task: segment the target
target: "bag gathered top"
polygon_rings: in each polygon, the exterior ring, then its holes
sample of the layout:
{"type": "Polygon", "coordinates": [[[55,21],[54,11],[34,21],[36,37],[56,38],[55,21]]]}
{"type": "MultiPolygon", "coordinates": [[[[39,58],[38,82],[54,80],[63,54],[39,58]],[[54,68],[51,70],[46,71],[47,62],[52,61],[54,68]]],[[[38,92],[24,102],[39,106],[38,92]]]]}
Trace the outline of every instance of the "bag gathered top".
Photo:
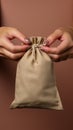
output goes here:
{"type": "Polygon", "coordinates": [[[44,38],[40,37],[31,37],[29,38],[31,42],[31,47],[24,55],[19,61],[17,65],[16,77],[15,86],[15,96],[14,100],[11,105],[10,108],[42,108],[46,108],[58,110],[62,110],[63,108],[59,94],[56,84],[55,76],[54,72],[54,68],[53,63],[50,57],[49,58],[49,54],[47,54],[41,50],[39,46],[44,44],[44,38]]]}

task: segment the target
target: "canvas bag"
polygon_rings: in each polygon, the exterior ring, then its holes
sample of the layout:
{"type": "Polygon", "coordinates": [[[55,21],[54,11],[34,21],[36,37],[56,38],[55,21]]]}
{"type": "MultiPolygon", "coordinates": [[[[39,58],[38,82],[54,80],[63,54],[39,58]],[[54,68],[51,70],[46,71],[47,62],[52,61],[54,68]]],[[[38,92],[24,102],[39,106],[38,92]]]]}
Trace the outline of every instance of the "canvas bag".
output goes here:
{"type": "Polygon", "coordinates": [[[31,45],[31,47],[24,55],[20,60],[18,63],[17,68],[16,76],[15,91],[15,98],[10,107],[11,108],[19,108],[23,107],[40,108],[47,108],[59,110],[62,110],[63,108],[59,94],[57,88],[55,78],[54,72],[53,63],[51,59],[48,54],[47,54],[41,50],[40,50],[39,46],[43,44],[44,42],[44,38],[40,37],[30,37],[31,45]]]}

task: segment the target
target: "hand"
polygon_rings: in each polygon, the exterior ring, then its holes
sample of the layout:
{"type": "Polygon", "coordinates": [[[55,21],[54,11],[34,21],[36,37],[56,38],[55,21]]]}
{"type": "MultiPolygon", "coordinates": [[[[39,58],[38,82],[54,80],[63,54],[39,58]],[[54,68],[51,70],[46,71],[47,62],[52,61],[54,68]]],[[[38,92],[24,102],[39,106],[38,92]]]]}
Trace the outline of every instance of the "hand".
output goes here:
{"type": "Polygon", "coordinates": [[[5,57],[7,57],[13,60],[16,60],[23,56],[25,51],[30,48],[29,43],[31,42],[27,39],[26,38],[21,32],[19,32],[16,28],[8,27],[0,27],[0,56],[5,57]],[[19,44],[21,45],[14,45],[14,43],[10,40],[14,39],[15,38],[19,39],[22,43],[19,44]]]}
{"type": "Polygon", "coordinates": [[[42,46],[41,49],[42,50],[49,54],[49,56],[53,59],[51,60],[58,62],[56,61],[61,61],[65,60],[69,58],[73,58],[73,28],[69,27],[71,28],[61,28],[56,30],[48,37],[46,42],[46,46],[42,46]],[[60,44],[56,47],[51,47],[51,44],[55,44],[53,43],[57,40],[61,41],[60,42],[60,44]]]}

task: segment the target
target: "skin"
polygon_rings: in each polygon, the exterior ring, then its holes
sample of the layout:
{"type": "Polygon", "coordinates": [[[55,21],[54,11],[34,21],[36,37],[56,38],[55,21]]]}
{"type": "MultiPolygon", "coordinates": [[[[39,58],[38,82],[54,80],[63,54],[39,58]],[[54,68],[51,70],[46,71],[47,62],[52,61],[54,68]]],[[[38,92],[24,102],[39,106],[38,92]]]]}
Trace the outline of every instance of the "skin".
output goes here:
{"type": "Polygon", "coordinates": [[[42,50],[47,53],[48,53],[50,57],[51,57],[53,61],[57,62],[65,60],[71,58],[73,58],[73,28],[71,27],[67,28],[60,28],[54,31],[47,39],[45,43],[46,45],[45,46],[41,46],[41,50],[42,50]],[[61,41],[60,42],[60,43],[57,47],[53,46],[55,47],[50,46],[53,44],[54,46],[54,42],[57,40],[61,41]]]}
{"type": "Polygon", "coordinates": [[[0,55],[1,57],[5,57],[13,60],[17,60],[23,56],[26,50],[27,51],[30,47],[29,43],[30,45],[30,43],[28,39],[18,30],[16,28],[8,27],[0,27],[0,55]],[[15,40],[15,38],[20,40],[20,45],[14,45],[12,41],[14,38],[15,40]]]}
{"type": "MultiPolygon", "coordinates": [[[[53,61],[57,62],[65,60],[71,58],[73,58],[73,28],[71,27],[67,28],[60,28],[54,31],[47,39],[45,43],[46,44],[45,46],[41,46],[40,48],[43,52],[44,51],[49,54],[49,55],[52,59],[53,61]],[[52,43],[53,45],[56,40],[59,40],[60,42],[60,44],[56,47],[51,47],[52,43]]],[[[21,58],[24,54],[30,47],[30,42],[20,31],[15,28],[9,27],[0,27],[0,56],[12,59],[13,60],[17,60],[21,58]],[[20,45],[14,45],[12,41],[12,39],[13,39],[16,38],[20,40],[21,41],[20,45]]]]}

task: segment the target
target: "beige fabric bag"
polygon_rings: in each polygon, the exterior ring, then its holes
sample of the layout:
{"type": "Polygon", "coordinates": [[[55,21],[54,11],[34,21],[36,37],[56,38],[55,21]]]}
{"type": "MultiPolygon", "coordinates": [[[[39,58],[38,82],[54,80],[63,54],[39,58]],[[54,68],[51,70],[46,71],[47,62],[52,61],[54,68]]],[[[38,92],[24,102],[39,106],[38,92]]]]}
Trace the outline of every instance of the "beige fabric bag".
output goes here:
{"type": "Polygon", "coordinates": [[[62,110],[63,109],[61,101],[59,95],[56,85],[56,84],[53,67],[53,63],[49,56],[44,52],[40,50],[39,45],[42,44],[43,44],[44,38],[40,37],[31,37],[30,39],[32,43],[31,47],[24,55],[18,63],[17,68],[16,78],[15,93],[15,98],[10,107],[11,108],[32,107],[30,108],[49,108],[58,110],[62,110]]]}

